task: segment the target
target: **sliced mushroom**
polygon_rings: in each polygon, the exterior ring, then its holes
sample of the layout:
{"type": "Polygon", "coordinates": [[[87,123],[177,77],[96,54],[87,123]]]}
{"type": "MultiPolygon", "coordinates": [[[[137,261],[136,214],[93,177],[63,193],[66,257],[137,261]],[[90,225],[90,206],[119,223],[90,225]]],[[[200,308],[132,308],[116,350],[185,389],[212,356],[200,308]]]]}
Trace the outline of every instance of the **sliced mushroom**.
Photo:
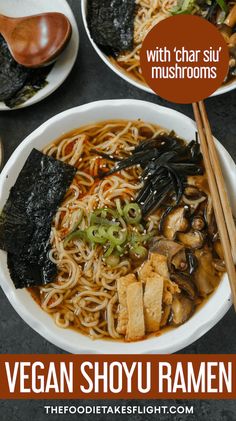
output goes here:
{"type": "Polygon", "coordinates": [[[185,252],[186,252],[186,256],[188,265],[188,269],[189,275],[192,275],[196,270],[198,266],[198,261],[196,257],[191,249],[186,249],[185,252]]]}
{"type": "Polygon", "coordinates": [[[176,273],[171,275],[171,280],[175,282],[180,288],[182,290],[187,293],[187,294],[192,300],[196,297],[196,293],[194,285],[190,279],[182,274],[181,275],[176,273]]]}
{"type": "Polygon", "coordinates": [[[188,268],[188,264],[186,256],[185,250],[183,247],[179,252],[175,254],[171,260],[171,265],[176,269],[174,270],[178,270],[181,272],[185,272],[188,268]]]}
{"type": "Polygon", "coordinates": [[[207,198],[206,194],[202,191],[196,186],[192,185],[188,185],[185,189],[184,194],[182,199],[185,204],[189,205],[193,208],[196,209],[196,208],[200,203],[204,202],[207,198]]]}
{"type": "Polygon", "coordinates": [[[150,252],[153,253],[157,253],[166,256],[169,270],[171,270],[172,266],[172,265],[177,269],[181,270],[181,267],[184,271],[186,266],[187,266],[185,253],[184,246],[176,242],[169,240],[163,239],[157,238],[159,237],[154,237],[151,244],[150,245],[150,252]]]}
{"type": "Polygon", "coordinates": [[[227,17],[226,18],[224,23],[230,27],[233,28],[236,24],[236,5],[234,5],[230,11],[227,17]]]}
{"type": "Polygon", "coordinates": [[[169,279],[165,279],[164,283],[163,298],[163,303],[166,305],[171,305],[173,301],[174,296],[181,293],[181,291],[177,284],[169,279]]]}
{"type": "Polygon", "coordinates": [[[174,241],[164,239],[161,237],[153,237],[152,241],[150,243],[150,252],[154,253],[158,253],[162,255],[167,256],[171,258],[184,248],[183,245],[180,244],[174,241]]]}
{"type": "Polygon", "coordinates": [[[225,272],[226,270],[226,268],[224,260],[218,259],[214,259],[212,265],[213,263],[214,268],[219,272],[225,272]]]}
{"type": "Polygon", "coordinates": [[[189,319],[192,314],[194,310],[194,306],[193,301],[181,294],[182,295],[174,297],[172,305],[172,313],[171,320],[172,324],[176,325],[180,325],[187,321],[189,319]]]}
{"type": "Polygon", "coordinates": [[[176,237],[176,233],[179,232],[184,232],[188,229],[189,225],[189,221],[186,217],[186,213],[188,212],[188,207],[178,207],[174,209],[164,218],[164,219],[162,223],[162,230],[164,235],[167,239],[172,240],[176,237]]]}
{"type": "Polygon", "coordinates": [[[230,36],[229,43],[230,54],[234,57],[236,57],[235,54],[236,38],[236,32],[234,33],[230,36]]]}
{"type": "Polygon", "coordinates": [[[171,311],[171,305],[164,305],[164,307],[161,320],[160,325],[160,327],[163,327],[167,325],[170,315],[171,311]]]}
{"type": "Polygon", "coordinates": [[[236,59],[234,58],[230,58],[229,63],[230,70],[235,68],[236,64],[236,59]]]}
{"type": "Polygon", "coordinates": [[[191,225],[194,230],[202,231],[205,227],[205,222],[203,217],[199,215],[196,215],[192,220],[192,221],[191,225]]]}
{"type": "Polygon", "coordinates": [[[192,187],[196,187],[201,192],[205,194],[205,195],[209,193],[209,188],[206,176],[204,175],[199,175],[197,176],[188,176],[187,179],[187,185],[192,187]]]}
{"type": "Polygon", "coordinates": [[[196,271],[194,276],[195,284],[197,288],[200,295],[204,297],[205,296],[212,292],[214,288],[218,285],[219,278],[217,273],[213,265],[213,260],[212,253],[208,249],[204,250],[196,250],[195,254],[198,260],[198,267],[196,271]]]}
{"type": "Polygon", "coordinates": [[[231,77],[236,77],[236,66],[232,66],[234,67],[230,67],[229,73],[231,77]]]}
{"type": "Polygon", "coordinates": [[[235,74],[236,64],[236,33],[235,33],[231,36],[230,40],[229,49],[230,56],[229,65],[229,72],[232,76],[233,75],[235,74]]]}
{"type": "Polygon", "coordinates": [[[219,8],[216,15],[216,23],[217,25],[221,25],[224,21],[226,17],[226,12],[224,11],[220,8],[219,8]]]}
{"type": "Polygon", "coordinates": [[[178,233],[178,240],[186,246],[186,247],[194,249],[200,248],[202,247],[205,240],[205,237],[203,233],[199,231],[195,230],[190,230],[189,232],[185,233],[178,233]]]}
{"type": "Polygon", "coordinates": [[[232,27],[228,26],[228,25],[224,23],[220,25],[219,26],[218,28],[226,43],[228,44],[231,36],[232,34],[232,27]]]}

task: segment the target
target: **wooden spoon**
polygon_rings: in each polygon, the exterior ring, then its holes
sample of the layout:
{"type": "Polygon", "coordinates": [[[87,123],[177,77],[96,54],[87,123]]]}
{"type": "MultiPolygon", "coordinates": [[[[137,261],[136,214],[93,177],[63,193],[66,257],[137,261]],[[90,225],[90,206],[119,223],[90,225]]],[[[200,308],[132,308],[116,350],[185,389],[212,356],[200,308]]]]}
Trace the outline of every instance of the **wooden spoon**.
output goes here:
{"type": "Polygon", "coordinates": [[[71,25],[66,16],[60,13],[44,13],[42,14],[18,18],[14,18],[0,15],[0,31],[7,43],[11,53],[15,60],[20,64],[27,67],[39,67],[50,63],[56,59],[66,46],[70,38],[72,30],[71,25]]]}

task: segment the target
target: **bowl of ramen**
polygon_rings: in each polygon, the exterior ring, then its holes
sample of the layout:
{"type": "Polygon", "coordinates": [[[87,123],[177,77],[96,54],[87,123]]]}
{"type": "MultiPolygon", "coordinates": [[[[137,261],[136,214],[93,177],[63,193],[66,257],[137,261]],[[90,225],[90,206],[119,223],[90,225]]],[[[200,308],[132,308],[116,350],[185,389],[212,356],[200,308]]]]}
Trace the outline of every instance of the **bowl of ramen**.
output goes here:
{"type": "Polygon", "coordinates": [[[212,96],[223,94],[236,88],[236,5],[235,0],[231,1],[224,0],[220,1],[214,0],[130,0],[121,1],[119,0],[81,0],[82,14],[85,28],[90,41],[97,53],[110,69],[114,71],[117,75],[133,85],[149,93],[153,93],[152,89],[147,85],[142,75],[140,64],[140,52],[143,41],[149,31],[157,24],[161,21],[171,16],[185,13],[194,14],[202,17],[218,27],[228,46],[230,58],[228,75],[224,83],[212,96]]]}
{"type": "MultiPolygon", "coordinates": [[[[1,286],[16,311],[32,328],[54,344],[68,352],[133,353],[171,353],[183,348],[199,338],[221,319],[231,305],[230,291],[205,171],[193,121],[176,111],[143,101],[131,100],[109,100],[91,103],[68,110],[50,119],[25,139],[14,152],[0,175],[0,274],[1,286]]],[[[235,164],[223,146],[216,141],[234,212],[236,208],[235,164]]]]}

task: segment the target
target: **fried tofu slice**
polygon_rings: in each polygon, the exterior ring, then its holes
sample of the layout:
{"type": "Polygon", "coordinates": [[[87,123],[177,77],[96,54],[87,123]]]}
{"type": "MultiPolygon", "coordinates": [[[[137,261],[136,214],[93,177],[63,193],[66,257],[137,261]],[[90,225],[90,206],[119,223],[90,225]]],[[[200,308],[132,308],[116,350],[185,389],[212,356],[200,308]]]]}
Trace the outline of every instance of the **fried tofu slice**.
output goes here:
{"type": "Polygon", "coordinates": [[[158,276],[153,276],[147,279],[145,286],[144,299],[144,313],[146,332],[157,332],[160,328],[160,324],[162,316],[162,303],[163,293],[164,279],[158,276]]]}
{"type": "Polygon", "coordinates": [[[151,253],[150,256],[150,261],[152,266],[157,273],[165,278],[169,278],[169,273],[167,261],[167,256],[162,255],[157,253],[151,253]]]}
{"type": "Polygon", "coordinates": [[[149,278],[156,277],[160,282],[164,281],[163,286],[163,293],[162,298],[164,304],[168,305],[172,304],[173,297],[176,293],[180,293],[180,290],[177,284],[169,279],[169,272],[168,268],[167,257],[163,255],[156,253],[150,253],[148,260],[145,262],[139,270],[139,278],[142,282],[146,283],[149,278]]]}
{"type": "Polygon", "coordinates": [[[160,276],[158,277],[163,278],[159,274],[154,268],[151,261],[148,259],[141,267],[138,272],[139,279],[140,281],[145,283],[147,280],[149,278],[156,275],[156,276],[160,276]]]}
{"type": "Polygon", "coordinates": [[[147,278],[151,276],[152,276],[154,271],[150,261],[148,258],[148,260],[144,262],[140,268],[139,267],[138,272],[139,280],[143,282],[146,282],[147,278]]]}
{"type": "Polygon", "coordinates": [[[149,278],[155,275],[159,275],[160,277],[169,278],[169,273],[167,261],[167,257],[163,255],[161,255],[157,253],[151,253],[148,259],[142,266],[139,271],[139,279],[144,282],[149,278]]]}
{"type": "Polygon", "coordinates": [[[141,282],[135,282],[127,286],[127,299],[128,321],[126,339],[128,341],[134,341],[142,339],[144,337],[145,333],[144,311],[143,304],[143,286],[141,282]]]}
{"type": "Polygon", "coordinates": [[[181,291],[178,285],[174,282],[168,279],[165,279],[164,282],[163,299],[163,303],[167,305],[168,305],[172,304],[173,300],[174,295],[180,293],[181,291]]]}
{"type": "Polygon", "coordinates": [[[119,309],[117,327],[116,329],[119,334],[121,334],[125,335],[126,333],[128,321],[127,300],[127,289],[128,285],[129,285],[137,281],[137,280],[134,274],[130,274],[125,276],[118,279],[117,282],[117,289],[119,304],[119,309]]]}

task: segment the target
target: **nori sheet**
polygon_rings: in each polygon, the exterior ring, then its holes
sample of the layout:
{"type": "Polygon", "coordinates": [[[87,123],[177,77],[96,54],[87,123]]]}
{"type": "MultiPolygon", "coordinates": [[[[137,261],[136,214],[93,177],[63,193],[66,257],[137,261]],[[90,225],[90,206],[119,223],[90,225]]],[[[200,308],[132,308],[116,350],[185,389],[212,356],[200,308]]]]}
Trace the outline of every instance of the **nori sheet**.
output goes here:
{"type": "Polygon", "coordinates": [[[52,69],[53,65],[35,69],[27,68],[17,63],[13,58],[3,37],[0,34],[0,101],[3,101],[9,108],[13,108],[21,104],[30,98],[39,90],[47,85],[46,77],[52,69]]]}
{"type": "Polygon", "coordinates": [[[87,19],[91,35],[96,44],[105,52],[109,51],[111,53],[123,51],[132,50],[133,46],[134,26],[135,0],[88,0],[87,19]]]}
{"type": "Polygon", "coordinates": [[[8,252],[8,266],[11,276],[16,288],[21,288],[45,284],[54,280],[57,273],[57,267],[49,258],[49,252],[51,248],[50,241],[50,236],[52,221],[55,214],[60,204],[76,173],[76,168],[46,155],[33,148],[28,158],[16,181],[15,185],[11,188],[9,196],[7,201],[0,216],[0,248],[8,252]]]}

